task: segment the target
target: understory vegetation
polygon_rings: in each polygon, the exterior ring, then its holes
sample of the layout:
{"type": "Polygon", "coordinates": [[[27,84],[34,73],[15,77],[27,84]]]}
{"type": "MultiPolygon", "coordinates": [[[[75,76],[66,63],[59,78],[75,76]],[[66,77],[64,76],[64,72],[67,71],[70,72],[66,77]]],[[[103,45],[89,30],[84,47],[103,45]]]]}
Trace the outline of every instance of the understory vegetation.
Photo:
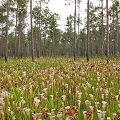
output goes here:
{"type": "Polygon", "coordinates": [[[72,58],[59,58],[61,57],[55,58],[42,58],[42,57],[33,62],[32,63],[30,58],[16,59],[9,59],[6,65],[1,58],[0,63],[0,120],[6,120],[10,119],[17,120],[61,120],[59,119],[68,120],[101,120],[103,117],[103,120],[119,120],[120,114],[120,61],[116,59],[112,60],[107,64],[105,59],[95,58],[91,59],[88,64],[84,58],[77,59],[75,63],[72,58]]]}

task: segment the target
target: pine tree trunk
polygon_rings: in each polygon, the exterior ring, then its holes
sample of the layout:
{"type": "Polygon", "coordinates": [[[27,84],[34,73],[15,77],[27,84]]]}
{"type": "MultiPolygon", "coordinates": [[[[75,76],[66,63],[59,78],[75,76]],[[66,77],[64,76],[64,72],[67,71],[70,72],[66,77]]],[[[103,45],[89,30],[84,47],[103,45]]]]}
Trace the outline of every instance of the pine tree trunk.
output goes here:
{"type": "Polygon", "coordinates": [[[8,29],[9,17],[9,12],[10,2],[11,1],[7,0],[7,15],[6,28],[6,44],[5,51],[6,49],[5,54],[5,62],[7,62],[8,52],[8,29]]]}
{"type": "Polygon", "coordinates": [[[22,28],[22,12],[20,12],[19,21],[19,35],[17,36],[19,36],[18,40],[19,38],[18,49],[18,58],[20,58],[21,54],[21,40],[22,28]]]}
{"type": "Polygon", "coordinates": [[[40,47],[39,48],[40,42],[40,24],[39,26],[39,34],[38,32],[39,37],[37,39],[37,55],[38,59],[39,57],[40,51],[39,53],[40,47]]]}
{"type": "Polygon", "coordinates": [[[89,0],[88,0],[87,5],[87,63],[89,60],[89,51],[90,53],[89,49],[90,41],[90,37],[89,24],[90,23],[89,16],[89,0]]]}
{"type": "Polygon", "coordinates": [[[17,52],[17,18],[18,14],[17,16],[18,12],[18,7],[17,5],[16,17],[16,23],[15,36],[15,53],[14,57],[16,58],[17,52]]]}
{"type": "Polygon", "coordinates": [[[118,49],[119,37],[119,17],[118,16],[119,14],[117,10],[117,18],[116,22],[117,28],[116,27],[117,31],[117,35],[116,44],[116,55],[118,55],[118,49]]]}
{"type": "Polygon", "coordinates": [[[113,5],[113,39],[112,37],[114,45],[113,46],[114,50],[113,48],[113,56],[114,56],[116,52],[115,47],[115,24],[114,26],[115,22],[114,24],[115,20],[114,21],[115,14],[114,16],[115,12],[114,7],[114,2],[113,5]]]}
{"type": "Polygon", "coordinates": [[[106,0],[106,9],[107,21],[107,63],[109,63],[109,17],[108,4],[108,0],[106,0]]]}
{"type": "Polygon", "coordinates": [[[74,19],[74,39],[73,46],[73,50],[74,62],[76,60],[76,56],[75,51],[76,53],[75,48],[76,36],[76,0],[75,1],[75,6],[74,19]]]}
{"type": "Polygon", "coordinates": [[[3,23],[2,25],[2,29],[1,42],[1,51],[0,49],[1,53],[1,57],[5,56],[4,55],[4,53],[3,49],[4,51],[3,46],[3,23]]]}
{"type": "Polygon", "coordinates": [[[46,29],[45,31],[44,35],[45,33],[44,43],[44,47],[43,52],[44,50],[43,54],[44,52],[44,58],[46,55],[46,29]]]}
{"type": "Polygon", "coordinates": [[[38,48],[37,55],[38,59],[40,55],[41,57],[41,0],[40,2],[40,11],[39,15],[40,13],[39,18],[39,35],[38,33],[39,37],[37,43],[37,50],[38,48]]]}
{"type": "Polygon", "coordinates": [[[34,47],[33,34],[33,29],[32,16],[32,0],[30,0],[30,13],[31,25],[31,41],[32,53],[32,60],[34,63],[34,47]]]}
{"type": "Polygon", "coordinates": [[[102,39],[101,40],[101,54],[103,57],[104,53],[104,32],[103,19],[103,0],[101,0],[102,12],[102,22],[101,35],[102,39]]]}
{"type": "Polygon", "coordinates": [[[20,54],[21,52],[20,56],[22,59],[23,55],[23,36],[22,27],[21,30],[21,42],[20,51],[21,51],[20,54]]]}
{"type": "Polygon", "coordinates": [[[80,4],[79,2],[78,13],[78,31],[77,44],[77,54],[79,57],[80,53],[80,35],[79,37],[80,33],[80,4]]]}

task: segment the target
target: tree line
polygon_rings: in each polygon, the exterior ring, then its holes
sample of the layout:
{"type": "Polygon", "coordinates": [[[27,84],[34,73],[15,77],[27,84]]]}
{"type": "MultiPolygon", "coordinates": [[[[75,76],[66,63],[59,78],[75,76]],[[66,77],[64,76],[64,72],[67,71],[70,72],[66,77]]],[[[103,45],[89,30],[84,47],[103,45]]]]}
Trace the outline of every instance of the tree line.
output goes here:
{"type": "Polygon", "coordinates": [[[60,18],[59,14],[51,12],[48,7],[50,1],[42,0],[38,0],[35,6],[33,7],[33,0],[8,0],[6,1],[1,1],[0,8],[0,58],[5,57],[5,62],[7,62],[8,56],[16,58],[16,57],[20,58],[30,56],[32,56],[32,61],[34,61],[34,56],[38,57],[43,56],[65,56],[74,57],[74,61],[78,56],[86,57],[88,62],[90,57],[99,56],[107,56],[107,63],[109,63],[109,57],[114,56],[119,56],[120,50],[120,39],[119,41],[120,33],[119,27],[120,23],[120,4],[119,0],[112,0],[112,4],[109,8],[109,1],[107,0],[104,6],[104,0],[100,0],[98,6],[93,5],[92,1],[88,0],[86,5],[88,10],[86,10],[87,16],[84,21],[84,27],[81,27],[83,23],[80,9],[81,7],[81,0],[65,0],[70,4],[74,4],[74,16],[70,15],[67,17],[65,23],[66,28],[63,32],[59,27],[58,22],[60,18]],[[28,15],[30,15],[30,19],[28,19],[28,15]],[[28,30],[28,26],[30,26],[28,30]]]}

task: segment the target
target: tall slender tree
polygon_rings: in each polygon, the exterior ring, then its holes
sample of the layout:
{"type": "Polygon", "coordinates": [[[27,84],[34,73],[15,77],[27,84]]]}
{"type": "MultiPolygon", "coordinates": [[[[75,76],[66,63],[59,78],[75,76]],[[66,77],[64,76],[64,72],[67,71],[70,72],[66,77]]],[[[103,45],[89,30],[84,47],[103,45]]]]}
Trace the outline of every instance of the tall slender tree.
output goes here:
{"type": "Polygon", "coordinates": [[[32,0],[30,0],[30,14],[31,26],[31,42],[32,54],[32,60],[34,63],[34,47],[33,34],[33,29],[32,16],[32,0]]]}
{"type": "Polygon", "coordinates": [[[77,55],[79,55],[80,51],[80,43],[79,45],[80,41],[80,35],[79,37],[80,31],[80,2],[82,1],[78,0],[78,5],[77,3],[78,9],[78,30],[77,43],[77,55]]]}
{"type": "Polygon", "coordinates": [[[73,46],[73,50],[74,62],[76,59],[76,49],[75,45],[76,41],[76,2],[78,1],[75,0],[75,5],[74,18],[74,39],[73,46]]]}
{"type": "Polygon", "coordinates": [[[15,53],[14,57],[16,58],[17,52],[17,26],[18,14],[18,6],[17,4],[16,15],[16,22],[15,35],[15,53]]]}
{"type": "Polygon", "coordinates": [[[39,10],[40,8],[39,19],[39,37],[37,41],[37,57],[39,58],[40,55],[41,57],[41,46],[40,48],[41,44],[41,0],[40,2],[40,6],[39,10]]]}
{"type": "Polygon", "coordinates": [[[112,27],[113,33],[112,41],[114,42],[113,49],[113,55],[115,55],[115,1],[113,0],[113,6],[112,10],[113,14],[112,16],[113,20],[112,25],[113,23],[113,29],[112,27]]]}
{"type": "Polygon", "coordinates": [[[21,36],[22,32],[22,21],[23,13],[22,9],[19,13],[19,33],[18,37],[19,41],[18,48],[18,57],[19,59],[22,53],[21,52],[22,47],[21,43],[22,43],[21,39],[22,35],[21,36]]]}
{"type": "Polygon", "coordinates": [[[116,6],[116,24],[117,28],[116,26],[117,31],[116,44],[116,55],[120,54],[119,53],[118,49],[119,37],[119,16],[120,8],[120,4],[118,0],[116,0],[115,4],[116,6]]]}
{"type": "Polygon", "coordinates": [[[9,12],[10,2],[11,1],[7,0],[7,13],[6,26],[6,41],[5,54],[5,62],[7,62],[8,54],[8,30],[9,18],[9,12]]]}
{"type": "Polygon", "coordinates": [[[90,45],[89,47],[90,43],[90,33],[89,26],[90,22],[89,17],[89,0],[87,2],[87,55],[86,53],[87,57],[87,61],[89,61],[89,51],[90,53],[89,49],[90,45]]]}
{"type": "Polygon", "coordinates": [[[107,24],[107,37],[106,35],[107,41],[107,65],[109,62],[109,17],[108,4],[108,0],[106,0],[106,14],[107,20],[106,18],[107,22],[106,20],[107,24]]]}
{"type": "Polygon", "coordinates": [[[104,53],[104,28],[103,24],[104,26],[103,21],[104,14],[103,11],[103,0],[101,0],[101,8],[102,12],[101,13],[102,15],[101,24],[102,22],[101,27],[101,54],[103,57],[104,53]]]}

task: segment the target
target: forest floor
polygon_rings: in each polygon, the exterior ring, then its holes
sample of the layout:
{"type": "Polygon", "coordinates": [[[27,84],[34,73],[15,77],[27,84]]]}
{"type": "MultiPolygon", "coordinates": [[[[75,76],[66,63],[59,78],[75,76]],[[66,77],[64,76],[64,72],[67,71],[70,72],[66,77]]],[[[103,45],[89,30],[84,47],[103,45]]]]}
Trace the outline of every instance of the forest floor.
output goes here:
{"type": "Polygon", "coordinates": [[[0,120],[10,119],[23,120],[21,119],[28,120],[42,120],[46,119],[51,120],[61,120],[59,119],[68,120],[100,120],[101,117],[104,120],[120,120],[120,61],[116,59],[111,60],[109,64],[106,64],[106,60],[97,58],[92,59],[87,64],[86,59],[82,58],[74,62],[72,58],[40,58],[35,60],[35,62],[31,62],[31,58],[25,58],[19,60],[9,59],[9,61],[6,65],[1,59],[0,62],[0,120]]]}

